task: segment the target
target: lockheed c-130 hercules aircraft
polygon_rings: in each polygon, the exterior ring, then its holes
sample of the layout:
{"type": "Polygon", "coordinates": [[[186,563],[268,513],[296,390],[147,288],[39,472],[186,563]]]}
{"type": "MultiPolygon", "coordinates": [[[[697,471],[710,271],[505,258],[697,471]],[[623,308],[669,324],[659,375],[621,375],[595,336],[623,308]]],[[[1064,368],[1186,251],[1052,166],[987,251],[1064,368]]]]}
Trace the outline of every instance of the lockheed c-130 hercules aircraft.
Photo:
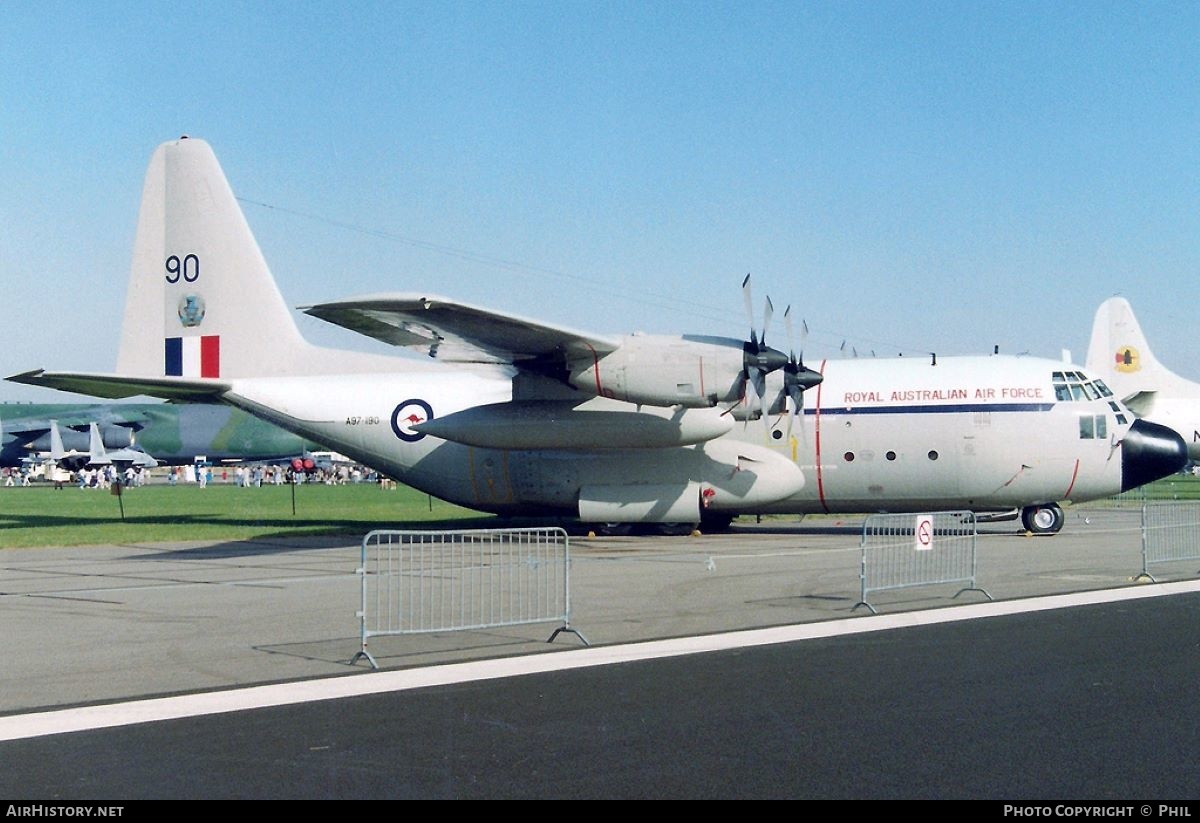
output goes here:
{"type": "Polygon", "coordinates": [[[317,347],[302,339],[209,144],[185,137],[162,144],[152,156],[145,183],[115,374],[30,371],[8,379],[104,397],[149,395],[178,400],[218,400],[254,414],[444,500],[499,515],[543,514],[575,517],[587,523],[649,524],[669,530],[701,523],[725,525],[741,514],[909,512],[958,509],[1016,517],[1032,532],[1056,533],[1065,521],[1059,503],[1103,498],[1174,473],[1186,462],[1185,443],[1171,429],[1135,419],[1102,383],[1066,362],[1011,356],[822,360],[814,369],[765,343],[766,322],[745,341],[718,337],[590,334],[425,294],[380,294],[313,305],[306,313],[428,357],[392,356],[317,347]]]}

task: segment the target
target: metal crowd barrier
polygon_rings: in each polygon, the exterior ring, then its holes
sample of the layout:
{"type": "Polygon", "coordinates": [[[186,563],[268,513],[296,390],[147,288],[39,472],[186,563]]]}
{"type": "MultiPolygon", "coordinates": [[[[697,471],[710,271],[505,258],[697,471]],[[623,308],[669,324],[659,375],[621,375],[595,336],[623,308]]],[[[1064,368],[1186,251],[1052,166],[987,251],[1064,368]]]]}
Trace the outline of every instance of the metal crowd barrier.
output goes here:
{"type": "Polygon", "coordinates": [[[490,628],[556,621],[561,623],[546,642],[553,642],[560,633],[571,632],[587,645],[585,637],[570,626],[570,568],[569,537],[562,528],[530,528],[520,529],[421,531],[374,530],[363,537],[359,570],[362,594],[360,618],[361,651],[351,660],[351,665],[363,657],[377,670],[377,661],[368,651],[369,637],[490,628]]]}
{"type": "Polygon", "coordinates": [[[853,607],[865,606],[876,613],[867,599],[870,592],[947,583],[966,583],[955,597],[966,591],[979,591],[991,600],[991,594],[976,586],[976,566],[977,523],[972,511],[946,511],[916,514],[878,514],[869,516],[864,523],[861,541],[860,601],[853,607]]]}
{"type": "Polygon", "coordinates": [[[1143,503],[1141,519],[1143,567],[1139,578],[1158,582],[1149,571],[1150,564],[1200,559],[1200,502],[1193,501],[1143,503]]]}

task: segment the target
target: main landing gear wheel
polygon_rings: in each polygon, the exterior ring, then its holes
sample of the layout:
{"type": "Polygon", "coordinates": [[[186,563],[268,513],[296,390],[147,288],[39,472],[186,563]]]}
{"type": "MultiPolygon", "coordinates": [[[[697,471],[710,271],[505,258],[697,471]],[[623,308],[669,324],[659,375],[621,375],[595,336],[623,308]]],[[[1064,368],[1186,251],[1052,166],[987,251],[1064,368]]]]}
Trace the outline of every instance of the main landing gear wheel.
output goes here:
{"type": "Polygon", "coordinates": [[[1032,534],[1039,535],[1050,535],[1058,533],[1064,525],[1065,517],[1061,508],[1056,503],[1027,507],[1022,511],[1021,520],[1026,530],[1032,534]]]}
{"type": "Polygon", "coordinates": [[[671,523],[662,523],[654,524],[653,529],[654,533],[663,536],[686,536],[690,535],[699,527],[699,523],[687,523],[673,522],[671,523]]]}
{"type": "Polygon", "coordinates": [[[700,529],[707,533],[715,533],[728,531],[735,517],[734,515],[721,512],[711,512],[705,511],[701,513],[700,529]]]}

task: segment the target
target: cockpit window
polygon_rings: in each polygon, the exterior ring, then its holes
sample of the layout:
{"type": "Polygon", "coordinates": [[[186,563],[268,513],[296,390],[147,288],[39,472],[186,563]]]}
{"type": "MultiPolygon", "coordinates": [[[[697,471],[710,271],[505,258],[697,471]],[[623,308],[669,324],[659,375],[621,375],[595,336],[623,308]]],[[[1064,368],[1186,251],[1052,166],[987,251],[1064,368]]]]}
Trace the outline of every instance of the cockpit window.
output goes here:
{"type": "Polygon", "coordinates": [[[1077,401],[1084,402],[1113,396],[1111,390],[1100,380],[1090,380],[1084,373],[1076,371],[1052,372],[1052,378],[1056,400],[1064,402],[1071,401],[1077,401]]]}

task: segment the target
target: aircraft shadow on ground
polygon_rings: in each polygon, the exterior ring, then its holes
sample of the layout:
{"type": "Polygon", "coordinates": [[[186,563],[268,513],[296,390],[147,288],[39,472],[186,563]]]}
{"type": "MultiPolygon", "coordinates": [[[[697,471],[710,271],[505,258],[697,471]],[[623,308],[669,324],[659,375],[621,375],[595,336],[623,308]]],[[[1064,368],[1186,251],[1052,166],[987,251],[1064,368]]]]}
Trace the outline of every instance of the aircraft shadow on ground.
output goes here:
{"type": "MultiPolygon", "coordinates": [[[[222,514],[95,516],[39,514],[33,515],[7,515],[0,518],[0,536],[5,530],[62,528],[87,529],[120,524],[129,528],[175,526],[176,536],[166,540],[154,539],[147,543],[204,542],[204,546],[184,547],[163,551],[163,557],[207,558],[257,555],[287,550],[320,549],[360,542],[369,532],[379,530],[426,531],[555,527],[564,529],[572,538],[595,537],[590,524],[558,518],[507,518],[485,515],[475,518],[459,518],[383,523],[373,519],[340,518],[326,521],[299,520],[287,516],[249,520],[222,514]],[[259,531],[242,537],[206,537],[204,530],[214,528],[251,527],[259,531]],[[194,536],[187,536],[189,526],[197,529],[194,536]]],[[[776,523],[754,521],[748,518],[734,523],[722,533],[728,536],[783,535],[862,535],[862,523],[853,521],[813,524],[793,521],[776,523]]],[[[630,537],[655,536],[652,528],[634,530],[630,537]]],[[[127,543],[139,541],[114,538],[111,542],[127,543]]]]}

